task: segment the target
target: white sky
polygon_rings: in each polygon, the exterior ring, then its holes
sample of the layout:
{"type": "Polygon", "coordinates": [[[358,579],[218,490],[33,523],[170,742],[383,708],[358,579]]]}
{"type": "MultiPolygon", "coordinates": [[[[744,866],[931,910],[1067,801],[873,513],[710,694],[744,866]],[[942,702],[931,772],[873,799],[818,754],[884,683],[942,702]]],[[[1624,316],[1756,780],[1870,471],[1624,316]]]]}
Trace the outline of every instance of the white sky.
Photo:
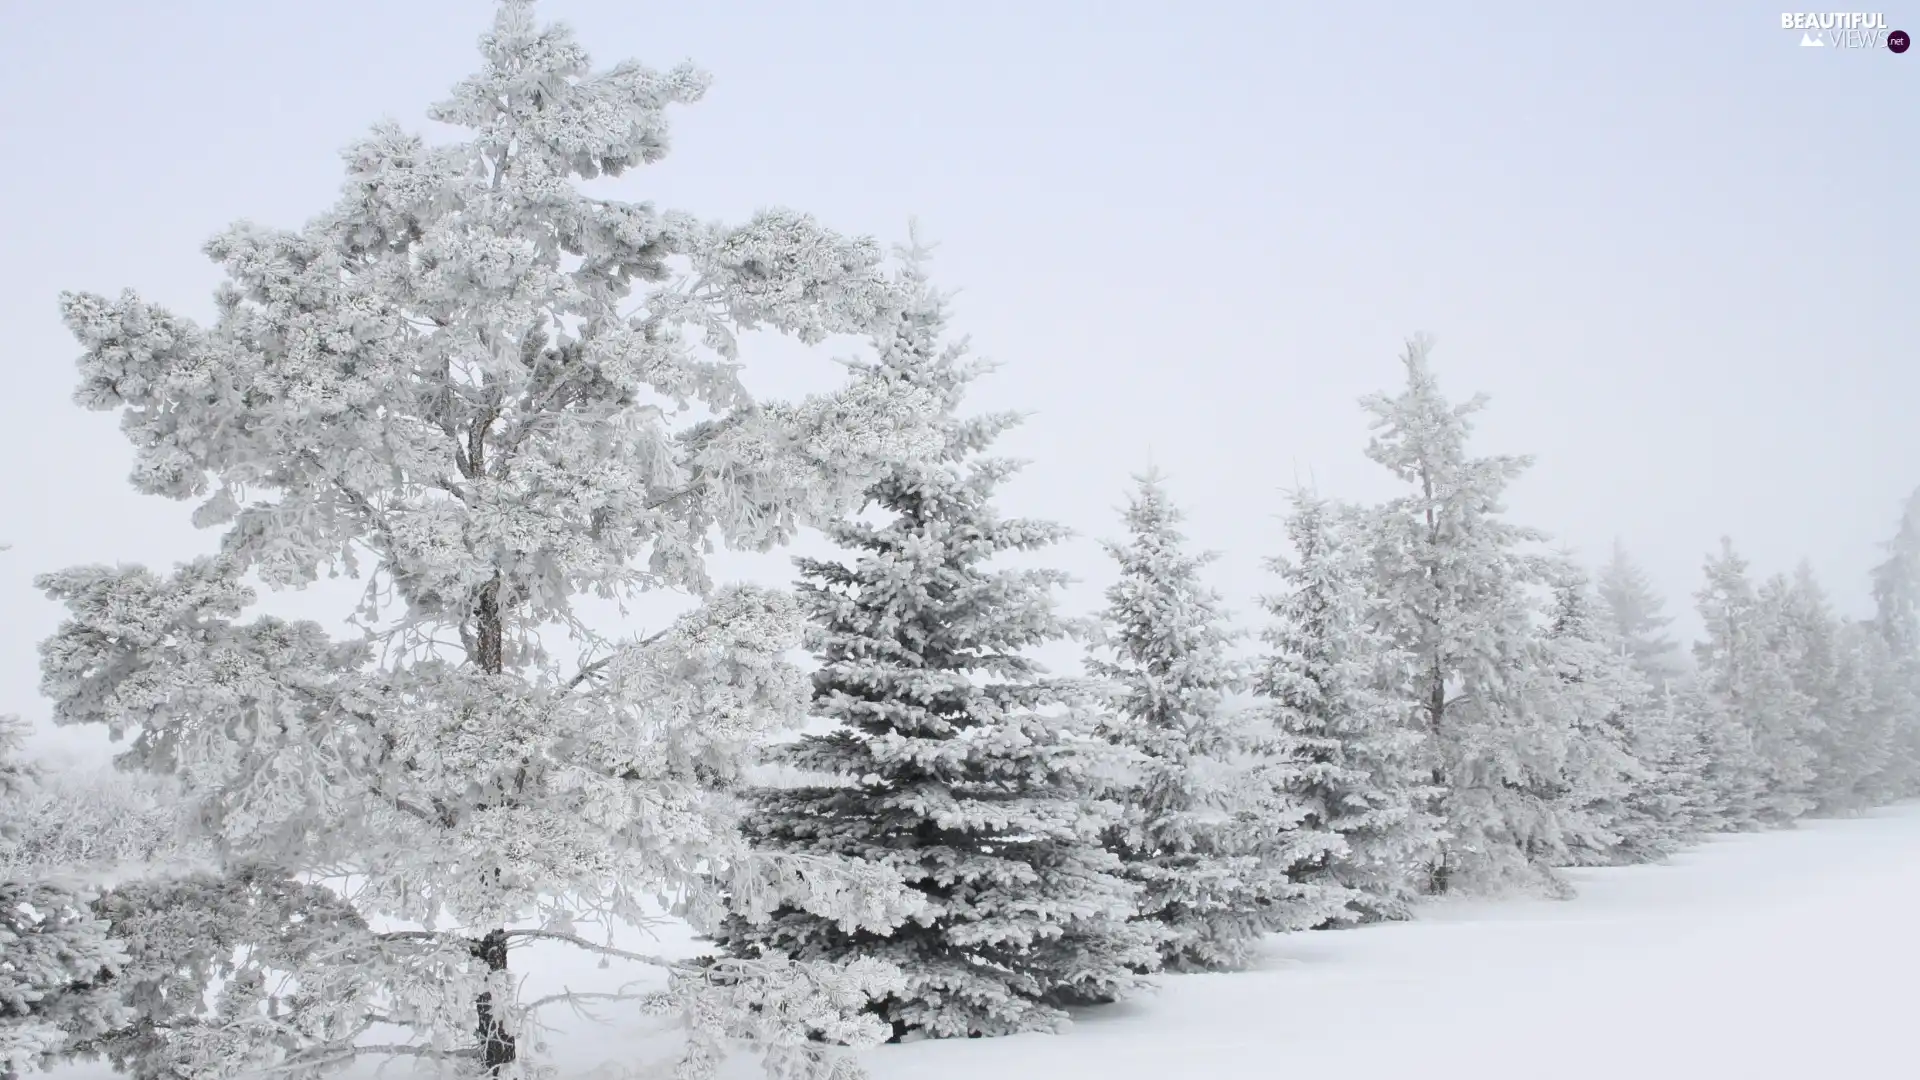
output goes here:
{"type": "MultiPolygon", "coordinates": [[[[1866,612],[1864,575],[1920,472],[1920,369],[1914,362],[1920,53],[1801,48],[1774,8],[1755,3],[1297,5],[1218,2],[632,2],[547,0],[542,13],[571,22],[601,65],[632,56],[660,68],[690,57],[717,77],[708,101],[679,113],[673,155],[613,186],[620,194],[732,220],[770,203],[804,208],[843,230],[899,239],[913,214],[942,245],[935,267],[978,351],[1004,363],[974,401],[1036,412],[1003,448],[1035,461],[1002,505],[1066,521],[1085,535],[1052,558],[1085,578],[1069,607],[1087,611],[1111,574],[1093,539],[1114,534],[1128,475],[1152,460],[1168,472],[1199,544],[1225,551],[1213,579],[1248,619],[1279,535],[1280,490],[1310,476],[1333,496],[1378,498],[1391,484],[1365,457],[1360,394],[1394,385],[1402,337],[1431,330],[1444,387],[1493,394],[1479,447],[1540,458],[1511,501],[1515,516],[1591,556],[1622,535],[1680,610],[1716,537],[1730,533],[1763,573],[1809,557],[1844,611],[1866,612]]],[[[111,417],[71,406],[75,345],[57,320],[56,292],[128,288],[204,320],[217,275],[198,247],[234,218],[294,227],[332,202],[340,176],[337,151],[383,115],[423,128],[425,108],[470,70],[492,6],[479,0],[142,3],[19,4],[0,39],[0,317],[12,333],[10,390],[0,398],[0,541],[0,709],[43,719],[34,647],[59,616],[28,584],[35,573],[82,561],[170,563],[212,546],[186,524],[187,507],[133,494],[123,481],[131,456],[111,417]]],[[[818,362],[797,374],[768,370],[762,388],[815,386],[832,371],[818,362]]],[[[777,556],[727,564],[773,582],[791,576],[777,556]]],[[[333,624],[338,592],[296,606],[333,624]]],[[[1886,12],[1889,25],[1920,31],[1920,8],[1886,12]]]]}

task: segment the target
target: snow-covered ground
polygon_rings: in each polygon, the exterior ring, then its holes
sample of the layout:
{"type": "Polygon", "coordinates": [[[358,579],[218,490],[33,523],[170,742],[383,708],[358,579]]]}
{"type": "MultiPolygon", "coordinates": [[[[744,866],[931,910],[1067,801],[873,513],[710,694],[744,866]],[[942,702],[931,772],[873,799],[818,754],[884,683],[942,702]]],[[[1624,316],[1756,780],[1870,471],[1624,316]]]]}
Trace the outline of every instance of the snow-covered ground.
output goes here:
{"type": "MultiPolygon", "coordinates": [[[[1570,902],[1528,901],[1439,905],[1411,924],[1274,938],[1256,970],[1227,975],[1166,977],[1161,992],[1145,1000],[1085,1012],[1068,1034],[890,1045],[866,1056],[875,1080],[1292,1080],[1296,1078],[1460,1080],[1811,1080],[1920,1076],[1914,1017],[1920,977],[1920,804],[1907,804],[1854,820],[1806,822],[1792,831],[1713,839],[1664,865],[1575,872],[1582,896],[1570,902]]],[[[661,1052],[632,1025],[593,1026],[559,1010],[548,1052],[565,1078],[618,1075],[661,1052]]],[[[604,989],[624,979],[560,948],[515,951],[530,998],[561,989],[604,989]]],[[[755,1063],[739,1058],[726,1071],[726,1080],[760,1076],[755,1063]]],[[[688,942],[620,942],[652,951],[679,952],[688,942]]],[[[356,1075],[407,1076],[404,1062],[379,1073],[369,1061],[356,1075]]],[[[60,1070],[65,1077],[104,1076],[98,1066],[60,1070]]]]}
{"type": "Polygon", "coordinates": [[[1457,905],[1431,909],[1415,924],[1274,938],[1258,971],[1170,978],[1156,999],[1089,1012],[1068,1035],[892,1046],[871,1056],[876,1080],[1123,1080],[1299,1078],[1461,1080],[1729,1080],[1920,1077],[1915,1011],[1920,987],[1920,805],[1906,804],[1859,820],[1807,822],[1794,831],[1716,839],[1663,865],[1575,872],[1583,894],[1574,901],[1457,905]]]}

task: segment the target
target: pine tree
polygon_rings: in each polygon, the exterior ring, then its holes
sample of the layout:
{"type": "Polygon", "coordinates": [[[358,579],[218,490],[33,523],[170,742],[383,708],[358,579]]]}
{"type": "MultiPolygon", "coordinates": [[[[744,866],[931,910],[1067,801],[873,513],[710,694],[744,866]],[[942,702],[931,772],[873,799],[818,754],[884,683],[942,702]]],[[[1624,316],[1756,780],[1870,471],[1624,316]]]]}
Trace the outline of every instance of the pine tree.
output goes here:
{"type": "MultiPolygon", "coordinates": [[[[507,963],[510,947],[533,936],[598,948],[565,928],[571,920],[651,918],[637,896],[684,896],[690,918],[711,910],[703,868],[759,904],[796,898],[839,917],[883,927],[903,916],[910,900],[880,869],[792,864],[743,849],[728,794],[749,746],[804,716],[804,679],[786,660],[803,620],[782,593],[712,587],[702,557],[712,541],[764,549],[844,507],[892,460],[931,446],[923,391],[859,370],[840,391],[799,402],[755,402],[740,381],[739,334],[758,326],[818,344],[830,334],[872,332],[898,303],[874,242],[841,238],[793,211],[765,211],[738,228],[590,194],[580,184],[660,160],[667,148],[667,108],[700,98],[707,79],[688,67],[660,73],[629,62],[597,73],[565,27],[537,24],[530,0],[502,0],[476,72],[429,115],[470,135],[432,143],[385,124],[350,149],[340,201],[297,232],[237,224],[205,248],[228,274],[208,328],[133,296],[63,295],[65,321],[82,344],[80,405],[121,412],[139,491],[196,503],[195,524],[222,530],[220,552],[163,575],[136,566],[71,568],[39,582],[72,616],[43,647],[44,684],[59,720],[136,734],[125,765],[183,776],[198,818],[227,860],[260,858],[296,871],[350,864],[363,878],[355,910],[428,927],[395,935],[347,981],[325,971],[298,975],[337,994],[308,996],[267,1066],[290,1072],[349,1055],[371,1016],[404,1016],[423,1048],[470,1053],[496,1079],[525,1073],[520,1040],[530,1021],[507,963]],[[336,641],[317,623],[241,617],[255,597],[245,580],[294,589],[343,571],[368,581],[358,635],[336,641]],[[663,589],[704,597],[697,608],[647,640],[607,643],[583,626],[574,599],[663,589]],[[595,658],[571,666],[553,654],[569,638],[595,658]],[[400,985],[430,988],[437,1000],[394,1003],[400,985]]],[[[703,1024],[768,1038],[770,1069],[839,1068],[807,1057],[747,999],[813,1001],[815,1023],[847,1001],[893,985],[883,965],[730,964],[671,967],[673,992],[703,1024]]],[[[719,1036],[702,1029],[683,1068],[707,1069],[719,1036]]],[[[195,1075],[215,1080],[242,1066],[215,1049],[195,1075]]],[[[858,1041],[884,1034],[869,1022],[842,1029],[858,1041]]],[[[244,1044],[251,1014],[234,1015],[230,1035],[244,1044]]]]}
{"type": "Polygon", "coordinates": [[[1503,520],[1502,492],[1531,464],[1527,457],[1470,457],[1466,448],[1473,414],[1485,405],[1481,396],[1455,407],[1442,396],[1427,360],[1429,342],[1415,338],[1402,356],[1408,383],[1398,395],[1372,395],[1363,402],[1375,419],[1368,454],[1413,490],[1374,510],[1370,526],[1379,617],[1396,644],[1414,658],[1414,691],[1448,835],[1429,871],[1434,891],[1534,889],[1564,894],[1566,884],[1552,869],[1566,851],[1559,813],[1571,733],[1558,715],[1533,708],[1527,697],[1537,684],[1538,591],[1546,585],[1547,561],[1523,550],[1546,536],[1503,520]]]}
{"type": "Polygon", "coordinates": [[[1663,691],[1685,673],[1685,668],[1678,647],[1665,632],[1673,620],[1664,614],[1664,603],[1644,571],[1632,558],[1622,542],[1615,540],[1609,559],[1598,575],[1598,590],[1602,613],[1612,635],[1622,643],[1637,670],[1648,680],[1656,692],[1663,691]]]}
{"type": "Polygon", "coordinates": [[[1284,581],[1285,591],[1262,602],[1272,621],[1262,636],[1268,650],[1258,665],[1253,686],[1283,740],[1305,763],[1292,787],[1309,811],[1303,826],[1333,833],[1345,844],[1301,877],[1350,891],[1341,919],[1367,922],[1408,918],[1419,890],[1417,875],[1439,842],[1439,822],[1428,809],[1438,794],[1423,766],[1425,738],[1416,727],[1406,691],[1410,659],[1372,625],[1366,591],[1368,564],[1352,514],[1307,491],[1294,493],[1286,526],[1294,557],[1270,557],[1266,565],[1284,581]]]}
{"type": "Polygon", "coordinates": [[[885,959],[905,972],[905,983],[876,1006],[898,1036],[984,1036],[1057,1028],[1067,1004],[1116,998],[1136,988],[1157,959],[1155,934],[1133,920],[1138,891],[1099,839],[1119,818],[1120,806],[1104,795],[1126,781],[1124,756],[1099,737],[1100,717],[1085,681],[1050,677],[1026,651],[1068,635],[1051,594],[1067,577],[1053,570],[994,568],[989,561],[1004,553],[1040,551],[1068,534],[1052,522],[999,517],[991,503],[996,488],[1018,465],[980,453],[1018,418],[1001,413],[961,419],[952,414],[976,366],[961,364],[962,346],[938,347],[945,314],[942,299],[922,286],[881,361],[908,381],[943,392],[946,449],[898,465],[867,494],[886,521],[844,520],[825,527],[829,538],[858,555],[850,561],[800,560],[801,596],[813,619],[809,642],[821,664],[813,679],[815,712],[837,727],[776,749],[774,760],[821,779],[754,792],[748,827],[760,849],[812,861],[860,859],[888,867],[926,900],[920,914],[887,934],[791,905],[731,918],[715,937],[735,957],[782,955],[804,960],[885,959]]]}
{"type": "Polygon", "coordinates": [[[1245,686],[1243,665],[1229,654],[1239,634],[1230,628],[1217,595],[1203,585],[1198,574],[1215,556],[1186,554],[1177,511],[1156,472],[1138,478],[1124,517],[1130,539],[1103,545],[1120,566],[1119,580],[1106,591],[1101,648],[1088,660],[1089,673],[1115,685],[1114,741],[1138,754],[1140,779],[1127,796],[1125,818],[1108,834],[1108,847],[1124,860],[1127,876],[1141,886],[1140,915],[1162,933],[1161,967],[1178,972],[1243,967],[1264,932],[1315,926],[1343,907],[1342,897],[1320,883],[1296,882],[1294,872],[1328,861],[1339,841],[1316,822],[1302,827],[1306,809],[1285,799],[1285,786],[1268,782],[1282,775],[1289,762],[1254,756],[1265,747],[1244,716],[1224,711],[1225,696],[1245,686]]]}
{"type": "Polygon", "coordinates": [[[1600,617],[1588,577],[1572,564],[1563,567],[1553,588],[1553,606],[1544,643],[1546,676],[1537,687],[1542,707],[1558,714],[1571,733],[1565,766],[1561,829],[1571,865],[1609,865],[1645,861],[1665,854],[1656,825],[1640,818],[1630,800],[1634,791],[1651,777],[1637,756],[1638,727],[1650,710],[1653,690],[1633,664],[1628,650],[1600,617]]]}

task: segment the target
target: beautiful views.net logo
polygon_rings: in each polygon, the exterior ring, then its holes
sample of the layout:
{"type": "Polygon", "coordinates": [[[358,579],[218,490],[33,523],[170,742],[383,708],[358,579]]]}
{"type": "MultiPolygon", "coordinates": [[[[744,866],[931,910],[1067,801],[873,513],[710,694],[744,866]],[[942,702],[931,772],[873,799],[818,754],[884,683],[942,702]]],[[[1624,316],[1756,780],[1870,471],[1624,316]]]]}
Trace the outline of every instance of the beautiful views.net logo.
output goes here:
{"type": "Polygon", "coordinates": [[[1905,53],[1911,44],[1910,35],[1904,30],[1890,29],[1883,13],[1849,12],[1791,12],[1780,15],[1782,29],[1801,31],[1801,47],[1832,47],[1852,49],[1885,49],[1896,54],[1905,53]]]}

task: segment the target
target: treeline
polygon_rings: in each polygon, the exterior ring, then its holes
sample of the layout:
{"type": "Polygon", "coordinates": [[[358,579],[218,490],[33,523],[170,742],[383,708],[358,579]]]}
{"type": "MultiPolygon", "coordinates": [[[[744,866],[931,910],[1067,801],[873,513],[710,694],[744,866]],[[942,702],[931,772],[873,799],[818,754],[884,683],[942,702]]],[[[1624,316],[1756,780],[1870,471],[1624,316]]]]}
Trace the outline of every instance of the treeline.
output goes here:
{"type": "Polygon", "coordinates": [[[665,155],[669,108],[699,100],[708,80],[695,69],[595,68],[567,29],[536,20],[531,0],[502,0],[476,70],[429,114],[463,136],[432,141],[385,123],[349,148],[339,199],[297,230],[239,223],[205,246],[226,275],[206,326],[129,293],[64,293],[60,313],[79,346],[77,405],[118,414],[137,491],[189,504],[214,553],[166,570],[131,563],[54,568],[35,583],[65,614],[39,657],[53,721],[125,737],[119,767],[166,784],[177,803],[132,792],[85,836],[48,821],[64,804],[0,734],[0,1076],[85,1057],[145,1080],[324,1075],[379,1056],[497,1080],[537,1076],[542,1012],[578,995],[520,996],[531,944],[654,969],[593,1001],[677,1018],[676,1077],[701,1080],[744,1044],[781,1080],[849,1080],[846,1049],[911,1035],[982,1036],[1056,1027],[1071,1007],[1126,997],[1163,972],[1243,965],[1262,935],[1406,918],[1436,894],[1566,890],[1562,867],[1653,860],[1709,832],[1772,827],[1903,798],[1920,787],[1920,503],[1913,504],[1874,583],[1875,621],[1837,620],[1809,575],[1756,580],[1730,547],[1711,557],[1697,603],[1708,631],[1686,666],[1664,635],[1660,601],[1622,555],[1591,580],[1504,513],[1501,494],[1528,463],[1470,453],[1472,403],[1450,404],[1415,341],[1399,391],[1368,399],[1371,457],[1403,483],[1402,496],[1374,506],[1297,492],[1250,661],[1161,480],[1142,477],[1112,553],[1122,572],[1095,618],[1058,610],[1059,571],[1008,568],[996,556],[1045,550],[1064,529],[995,512],[995,490],[1016,468],[989,450],[1014,417],[965,411],[977,375],[915,248],[895,254],[785,209],[728,225],[588,191],[665,155]],[[855,337],[870,347],[832,392],[787,402],[752,395],[740,343],[761,328],[811,347],[855,337]],[[803,562],[793,591],[716,584],[705,557],[718,546],[765,552],[821,527],[845,555],[803,562]],[[258,589],[304,589],[326,574],[367,584],[347,629],[257,614],[258,589]],[[587,625],[580,603],[662,591],[695,599],[682,617],[616,640],[587,625]],[[611,927],[665,917],[710,934],[718,950],[692,961],[617,948],[611,927]],[[187,859],[131,875],[78,864],[155,855],[155,828],[178,822],[187,859]],[[1044,672],[1031,651],[1075,637],[1090,651],[1083,673],[1044,672]],[[788,767],[779,787],[751,781],[766,760],[788,767]],[[832,729],[761,751],[811,719],[832,729]]]}
{"type": "MultiPolygon", "coordinates": [[[[1107,546],[1120,571],[1089,631],[1084,678],[1053,678],[1024,657],[1026,649],[1075,632],[1050,599],[1059,572],[995,569],[992,555],[1041,547],[1065,535],[1055,524],[997,516],[991,494],[1013,466],[985,452],[1011,418],[947,416],[948,452],[900,466],[868,496],[888,517],[830,528],[847,557],[803,563],[800,592],[812,617],[815,711],[839,724],[777,750],[777,761],[809,779],[751,792],[747,829],[766,851],[884,864],[929,899],[923,917],[881,936],[793,908],[732,920],[716,937],[733,955],[887,959],[907,972],[908,986],[880,1004],[896,1035],[988,1036],[1056,1026],[1068,1005],[1123,997],[1153,971],[1236,968],[1263,934],[1406,918],[1424,898],[1453,893],[1571,895],[1561,868],[1654,862],[1707,834],[1786,826],[1809,814],[1848,814],[1920,793],[1920,652],[1915,651],[1920,574],[1920,493],[1915,494],[1872,584],[1880,613],[1869,623],[1839,618],[1808,568],[1758,579],[1728,540],[1707,558],[1695,605],[1706,631],[1687,664],[1649,580],[1618,545],[1595,577],[1503,513],[1503,492],[1530,462],[1471,453],[1472,418],[1485,399],[1454,403],[1442,393],[1421,339],[1403,353],[1404,386],[1363,401],[1374,423],[1366,454],[1404,484],[1403,495],[1372,506],[1297,491],[1286,516],[1291,551],[1274,555],[1257,660],[1234,659],[1239,631],[1199,575],[1209,555],[1189,550],[1163,479],[1139,477],[1124,518],[1127,540],[1107,546]]],[[[911,369],[956,403],[971,373],[939,340],[944,308],[926,289],[904,357],[940,357],[911,369]]]]}

